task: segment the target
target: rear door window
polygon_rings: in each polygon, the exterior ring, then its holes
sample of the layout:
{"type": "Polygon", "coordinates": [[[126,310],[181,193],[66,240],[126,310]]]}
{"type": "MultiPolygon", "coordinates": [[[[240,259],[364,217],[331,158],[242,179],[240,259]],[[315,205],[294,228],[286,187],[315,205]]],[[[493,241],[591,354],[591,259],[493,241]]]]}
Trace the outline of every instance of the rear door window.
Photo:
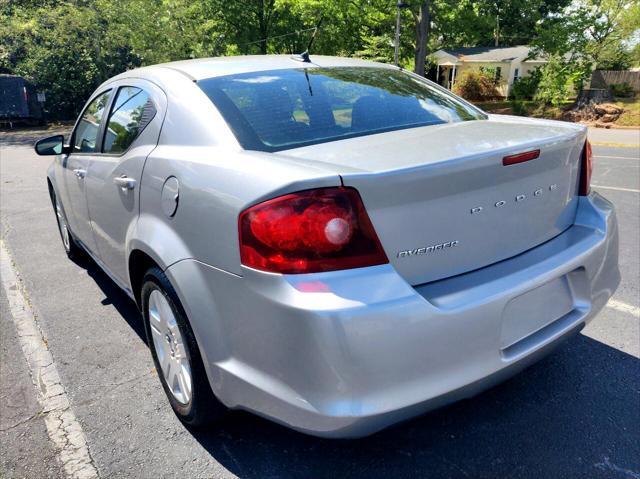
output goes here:
{"type": "Polygon", "coordinates": [[[111,110],[106,128],[103,151],[105,153],[117,154],[125,152],[155,115],[156,110],[147,92],[140,88],[128,86],[124,86],[119,89],[111,110]]]}
{"type": "Polygon", "coordinates": [[[106,91],[95,98],[86,108],[76,127],[73,137],[73,153],[92,153],[99,150],[98,139],[98,135],[101,123],[107,106],[109,102],[111,91],[106,91]]]}

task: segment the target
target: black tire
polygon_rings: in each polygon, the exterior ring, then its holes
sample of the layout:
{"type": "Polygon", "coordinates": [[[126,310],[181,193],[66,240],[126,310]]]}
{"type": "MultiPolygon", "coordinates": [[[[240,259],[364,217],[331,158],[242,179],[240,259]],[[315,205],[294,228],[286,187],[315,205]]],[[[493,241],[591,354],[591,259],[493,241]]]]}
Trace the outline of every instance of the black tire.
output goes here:
{"type": "Polygon", "coordinates": [[[81,258],[83,254],[83,250],[78,244],[68,226],[68,222],[62,205],[58,201],[55,192],[51,191],[51,198],[58,228],[63,247],[69,259],[73,260],[77,260],[81,258]],[[66,238],[65,235],[65,229],[66,231],[66,238]]]}
{"type": "Polygon", "coordinates": [[[147,271],[142,282],[141,297],[141,303],[147,340],[158,376],[172,408],[180,420],[187,425],[194,428],[200,428],[210,425],[220,419],[226,411],[226,407],[216,398],[210,387],[196,340],[184,310],[174,289],[161,269],[154,267],[147,271]],[[151,329],[149,306],[149,299],[152,292],[158,290],[168,302],[180,332],[187,346],[185,352],[190,364],[192,385],[191,396],[188,402],[184,404],[177,400],[168,384],[159,361],[151,329]]]}

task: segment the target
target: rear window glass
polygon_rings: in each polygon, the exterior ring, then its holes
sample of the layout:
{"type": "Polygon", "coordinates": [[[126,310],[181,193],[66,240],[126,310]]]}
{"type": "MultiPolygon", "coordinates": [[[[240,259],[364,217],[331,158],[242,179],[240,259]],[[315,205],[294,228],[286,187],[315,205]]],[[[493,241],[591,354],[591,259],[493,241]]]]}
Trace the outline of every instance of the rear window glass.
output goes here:
{"type": "Polygon", "coordinates": [[[398,70],[384,68],[358,67],[291,69],[245,73],[201,80],[197,83],[217,107],[245,149],[275,151],[346,138],[428,125],[465,121],[486,118],[480,111],[420,79],[398,70]]]}

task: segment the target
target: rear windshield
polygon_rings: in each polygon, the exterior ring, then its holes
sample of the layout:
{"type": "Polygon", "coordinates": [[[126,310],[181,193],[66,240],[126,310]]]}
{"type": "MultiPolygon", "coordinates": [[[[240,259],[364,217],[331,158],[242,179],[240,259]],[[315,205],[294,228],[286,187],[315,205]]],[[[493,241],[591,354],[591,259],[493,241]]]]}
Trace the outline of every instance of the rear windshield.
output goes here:
{"type": "Polygon", "coordinates": [[[428,125],[483,119],[484,115],[480,111],[422,80],[399,70],[367,67],[337,67],[329,68],[290,69],[255,72],[218,77],[197,81],[199,85],[220,111],[245,150],[276,151],[347,138],[428,125]]]}

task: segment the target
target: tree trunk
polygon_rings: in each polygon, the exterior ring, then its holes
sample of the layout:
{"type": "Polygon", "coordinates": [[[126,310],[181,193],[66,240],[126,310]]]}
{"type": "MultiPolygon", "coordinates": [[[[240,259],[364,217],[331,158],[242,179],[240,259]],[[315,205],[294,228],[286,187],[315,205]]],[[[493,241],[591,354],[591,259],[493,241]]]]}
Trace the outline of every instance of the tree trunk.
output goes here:
{"type": "Polygon", "coordinates": [[[427,51],[427,46],[431,30],[431,1],[425,1],[420,5],[418,13],[414,13],[415,29],[416,33],[415,54],[415,67],[414,72],[422,76],[425,76],[425,67],[427,51]]]}
{"type": "Polygon", "coordinates": [[[258,10],[257,12],[259,29],[262,41],[259,43],[260,47],[260,54],[268,54],[268,40],[271,30],[271,26],[274,12],[275,0],[258,0],[258,10]]]}
{"type": "Polygon", "coordinates": [[[614,100],[613,96],[609,89],[584,89],[580,91],[578,96],[577,103],[578,108],[583,107],[589,104],[597,104],[601,103],[610,102],[614,100]]]}
{"type": "Polygon", "coordinates": [[[259,42],[260,52],[263,55],[267,53],[268,31],[267,25],[265,19],[265,8],[264,1],[260,1],[257,12],[258,20],[259,33],[261,41],[259,42]]]}

